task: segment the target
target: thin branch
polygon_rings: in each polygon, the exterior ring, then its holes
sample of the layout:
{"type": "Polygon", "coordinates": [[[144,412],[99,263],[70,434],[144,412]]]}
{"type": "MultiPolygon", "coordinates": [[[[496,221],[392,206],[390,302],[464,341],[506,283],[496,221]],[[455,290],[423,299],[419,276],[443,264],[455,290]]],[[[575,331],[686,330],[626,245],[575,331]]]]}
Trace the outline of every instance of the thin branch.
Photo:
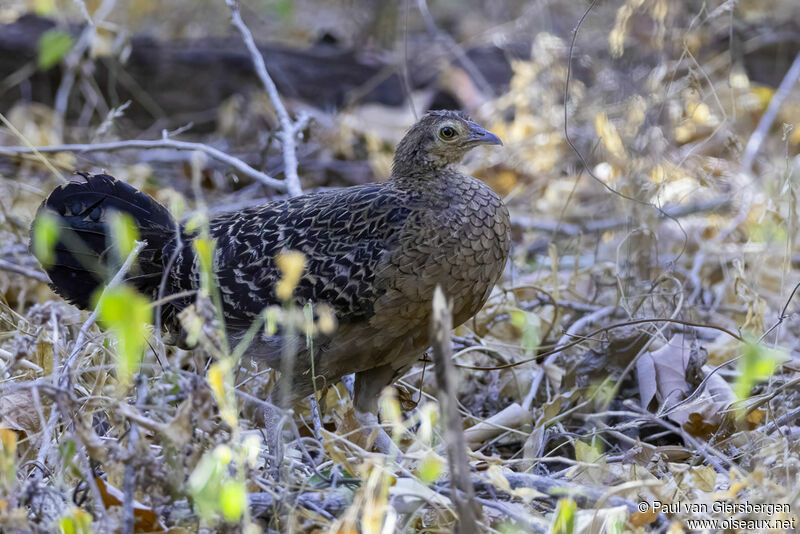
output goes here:
{"type": "Polygon", "coordinates": [[[200,151],[211,157],[232,167],[241,173],[279,191],[287,191],[287,183],[276,179],[250,166],[241,160],[208,145],[193,142],[177,141],[165,137],[158,140],[131,140],[90,144],[68,144],[51,146],[31,147],[14,146],[6,147],[0,147],[0,154],[6,155],[66,152],[102,152],[129,149],[147,149],[162,148],[191,151],[200,151]]]}
{"type": "MultiPolygon", "coordinates": [[[[573,323],[559,340],[557,346],[562,347],[567,345],[571,339],[577,335],[581,329],[598,321],[607,317],[616,311],[616,306],[607,306],[581,318],[573,323]]],[[[534,376],[529,390],[523,402],[522,406],[526,411],[530,409],[532,405],[544,374],[541,369],[534,369],[534,376]]],[[[544,365],[552,365],[560,353],[552,353],[544,360],[544,365]]]]}
{"type": "Polygon", "coordinates": [[[269,97],[278,116],[281,128],[280,136],[283,144],[283,149],[286,189],[290,196],[298,196],[303,194],[299,178],[297,173],[296,138],[298,134],[307,124],[308,116],[300,116],[296,121],[292,121],[281,99],[276,86],[268,72],[262,55],[254,41],[252,34],[242,19],[238,2],[234,0],[225,0],[230,10],[232,22],[239,32],[248,50],[257,74],[269,97]]]}
{"type": "Polygon", "coordinates": [[[427,0],[417,0],[418,9],[424,20],[428,31],[434,38],[442,41],[474,81],[480,86],[480,90],[490,97],[496,97],[496,93],[486,78],[476,65],[467,55],[463,48],[448,34],[439,28],[430,12],[427,4],[427,0]]]}
{"type": "Polygon", "coordinates": [[[0,148],[0,154],[12,155],[16,153],[28,153],[32,154],[60,181],[65,183],[69,180],[42,154],[40,150],[31,143],[1,112],[0,115],[0,121],[6,127],[28,147],[4,147],[0,148]],[[13,148],[22,149],[15,152],[14,151],[4,152],[13,148]]]}
{"type": "Polygon", "coordinates": [[[749,172],[754,161],[755,157],[763,142],[769,129],[773,123],[783,103],[790,93],[792,88],[800,77],[800,52],[798,52],[790,68],[786,73],[779,86],[772,98],[766,111],[762,116],[756,128],[750,137],[746,146],[742,160],[742,167],[745,172],[749,172]]]}
{"type": "MultiPolygon", "coordinates": [[[[785,303],[778,319],[759,339],[759,342],[763,341],[765,337],[783,323],[784,320],[790,316],[787,313],[788,308],[792,300],[800,287],[800,281],[795,286],[785,303]]],[[[777,344],[777,335],[775,341],[777,344]]]]}
{"type": "MultiPolygon", "coordinates": [[[[128,457],[124,468],[123,489],[124,496],[123,503],[123,513],[122,530],[123,534],[133,534],[135,531],[134,495],[136,484],[136,471],[134,462],[139,434],[138,424],[133,420],[131,420],[128,438],[128,445],[127,449],[128,457]]],[[[147,379],[141,372],[136,377],[137,383],[137,395],[136,404],[137,408],[141,409],[145,402],[147,395],[147,379]]]]}
{"type": "Polygon", "coordinates": [[[445,426],[445,440],[449,462],[451,484],[458,517],[458,525],[456,531],[462,534],[478,532],[473,486],[470,480],[470,471],[466,453],[466,444],[461,420],[459,416],[456,396],[456,372],[452,362],[452,346],[450,336],[452,328],[452,316],[441,287],[437,286],[433,299],[433,312],[431,332],[439,401],[445,426]]]}
{"type": "MultiPolygon", "coordinates": [[[[520,228],[570,236],[574,236],[582,234],[606,232],[626,227],[633,222],[631,218],[609,218],[577,224],[543,220],[538,218],[519,214],[511,214],[512,225],[520,228]]],[[[662,209],[663,213],[659,213],[659,218],[677,218],[699,213],[730,209],[731,202],[729,198],[717,198],[714,199],[686,204],[677,204],[666,206],[662,209]]]]}
{"type": "MultiPolygon", "coordinates": [[[[95,14],[96,20],[90,16],[77,42],[71,49],[64,59],[64,72],[55,96],[54,107],[55,114],[60,119],[57,124],[59,138],[62,133],[69,100],[81,63],[82,59],[97,37],[97,28],[96,24],[103,21],[113,8],[116,0],[103,0],[95,14]]],[[[84,15],[88,14],[88,10],[82,1],[75,2],[83,7],[84,15]]]]}
{"type": "Polygon", "coordinates": [[[45,283],[51,282],[45,274],[37,270],[28,268],[24,266],[1,259],[0,260],[0,270],[8,271],[45,283]]]}
{"type": "Polygon", "coordinates": [[[738,341],[744,343],[745,339],[740,335],[726,328],[717,325],[709,324],[702,324],[694,322],[670,318],[647,318],[628,321],[607,326],[598,329],[588,334],[566,344],[558,345],[552,349],[541,353],[533,357],[501,365],[490,367],[465,365],[461,364],[455,365],[459,368],[480,371],[492,371],[516,367],[531,362],[539,362],[549,356],[563,351],[595,337],[600,334],[607,332],[613,329],[650,323],[669,323],[682,325],[693,328],[704,329],[713,329],[724,333],[738,341]]]}

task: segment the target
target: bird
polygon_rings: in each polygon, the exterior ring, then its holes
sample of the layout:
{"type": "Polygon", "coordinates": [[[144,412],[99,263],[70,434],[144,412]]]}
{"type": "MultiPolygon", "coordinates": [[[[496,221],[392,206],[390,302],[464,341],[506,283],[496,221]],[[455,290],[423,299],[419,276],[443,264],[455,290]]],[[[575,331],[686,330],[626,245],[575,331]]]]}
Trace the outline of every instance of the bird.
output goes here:
{"type": "MultiPolygon", "coordinates": [[[[304,342],[296,343],[293,371],[278,380],[293,402],[310,395],[318,386],[335,384],[342,376],[354,373],[354,405],[358,413],[376,413],[379,392],[417,362],[429,346],[433,295],[438,284],[451,302],[454,328],[479,312],[505,269],[510,249],[510,219],[505,203],[487,184],[462,172],[458,166],[465,154],[479,145],[503,145],[501,140],[458,110],[429,111],[410,128],[396,147],[391,173],[386,181],[309,193],[215,216],[208,221],[208,236],[215,241],[213,269],[227,335],[238,341],[266,308],[283,303],[276,288],[281,278],[278,257],[288,252],[302,252],[306,263],[290,299],[294,305],[325,305],[335,317],[337,329],[314,339],[313,353],[304,342]]],[[[83,309],[92,307],[92,296],[107,282],[111,261],[108,222],[113,211],[129,214],[146,244],[128,275],[128,282],[152,300],[182,294],[161,305],[162,323],[172,339],[181,339],[175,316],[192,303],[191,292],[200,289],[200,271],[192,242],[200,237],[198,230],[178,221],[152,197],[106,174],[84,174],[82,178],[57,187],[42,204],[36,218],[46,212],[56,215],[62,228],[51,263],[39,257],[56,293],[83,309]],[[75,236],[84,242],[76,248],[75,236]]],[[[246,354],[278,370],[285,356],[286,331],[259,334],[252,340],[246,354]]],[[[32,231],[32,251],[41,250],[32,231]]]]}

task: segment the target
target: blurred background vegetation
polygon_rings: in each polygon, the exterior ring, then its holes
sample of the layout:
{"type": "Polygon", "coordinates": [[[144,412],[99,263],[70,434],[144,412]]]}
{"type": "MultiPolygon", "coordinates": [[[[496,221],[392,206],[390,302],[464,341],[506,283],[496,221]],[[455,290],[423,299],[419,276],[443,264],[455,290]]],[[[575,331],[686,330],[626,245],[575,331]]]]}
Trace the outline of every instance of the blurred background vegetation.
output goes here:
{"type": "MultiPolygon", "coordinates": [[[[306,191],[386,179],[395,142],[425,109],[462,108],[504,140],[504,150],[472,153],[464,166],[503,195],[514,221],[512,257],[502,282],[480,315],[455,331],[462,414],[484,532],[692,530],[686,520],[729,515],[636,512],[639,501],[786,503],[788,513],[738,513],[737,518],[797,518],[800,325],[792,292],[800,280],[799,219],[800,88],[791,67],[800,65],[800,3],[792,0],[730,1],[631,0],[608,2],[408,0],[245,1],[241,9],[291,115],[309,117],[297,148],[299,178],[306,191]],[[548,483],[570,488],[564,496],[548,483]]],[[[215,159],[169,148],[125,148],[124,141],[169,138],[213,146],[280,180],[285,176],[277,119],[223,1],[3,0],[0,4],[0,375],[0,531],[107,532],[126,523],[121,504],[135,501],[136,531],[257,530],[340,532],[449,531],[455,522],[436,413],[434,376],[422,364],[400,382],[383,419],[402,428],[403,459],[366,453],[344,388],[331,388],[322,404],[322,434],[313,430],[311,409],[299,409],[288,445],[288,480],[277,486],[267,475],[252,403],[267,396],[269,373],[250,363],[229,371],[234,401],[202,352],[145,345],[141,377],[131,386],[116,375],[117,337],[92,325],[85,343],[75,343],[86,317],[52,295],[27,247],[30,223],[42,198],[74,170],[109,173],[155,196],[179,216],[238,209],[285,194],[215,159]],[[20,146],[81,145],[35,155],[20,146]],[[70,382],[60,382],[64,359],[71,361],[70,382]]]]}

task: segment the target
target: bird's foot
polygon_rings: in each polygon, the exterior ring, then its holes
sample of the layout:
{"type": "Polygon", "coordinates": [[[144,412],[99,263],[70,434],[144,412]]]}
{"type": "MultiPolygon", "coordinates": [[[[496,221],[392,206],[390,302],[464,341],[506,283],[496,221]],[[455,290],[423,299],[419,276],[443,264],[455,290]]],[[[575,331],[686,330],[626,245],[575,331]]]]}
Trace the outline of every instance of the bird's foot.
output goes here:
{"type": "Polygon", "coordinates": [[[354,408],[355,419],[369,437],[373,430],[376,430],[376,436],[373,443],[378,452],[390,456],[394,458],[398,458],[402,456],[402,452],[385,430],[381,426],[376,414],[372,412],[363,412],[354,408]]]}

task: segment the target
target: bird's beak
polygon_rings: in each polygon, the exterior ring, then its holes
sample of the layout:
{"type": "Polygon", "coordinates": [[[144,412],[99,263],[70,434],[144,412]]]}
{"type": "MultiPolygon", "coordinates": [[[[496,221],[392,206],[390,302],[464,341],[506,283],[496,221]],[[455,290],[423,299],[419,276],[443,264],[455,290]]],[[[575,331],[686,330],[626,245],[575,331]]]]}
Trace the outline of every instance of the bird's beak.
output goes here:
{"type": "Polygon", "coordinates": [[[496,145],[503,146],[503,143],[499,137],[477,124],[471,122],[470,127],[471,131],[469,141],[473,144],[477,145],[481,144],[490,145],[496,145]]]}

